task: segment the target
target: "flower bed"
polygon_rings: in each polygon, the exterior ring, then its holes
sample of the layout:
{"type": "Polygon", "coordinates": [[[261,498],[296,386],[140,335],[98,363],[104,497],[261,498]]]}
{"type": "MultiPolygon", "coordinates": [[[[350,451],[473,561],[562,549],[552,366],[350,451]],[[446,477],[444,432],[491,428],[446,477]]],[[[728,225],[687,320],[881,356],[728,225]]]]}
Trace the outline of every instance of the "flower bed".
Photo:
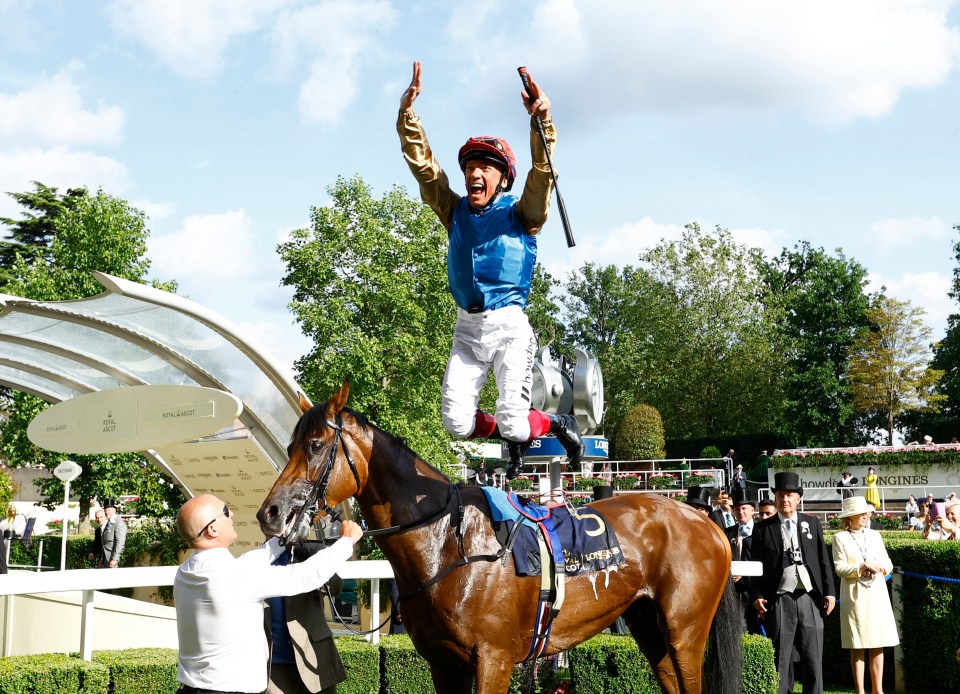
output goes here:
{"type": "Polygon", "coordinates": [[[612,481],[612,486],[618,490],[631,490],[636,488],[638,483],[638,476],[633,474],[626,473],[622,473],[615,476],[612,481]]]}
{"type": "Polygon", "coordinates": [[[658,473],[650,476],[647,480],[647,487],[653,489],[667,489],[677,487],[679,480],[675,475],[667,473],[658,473]]]}

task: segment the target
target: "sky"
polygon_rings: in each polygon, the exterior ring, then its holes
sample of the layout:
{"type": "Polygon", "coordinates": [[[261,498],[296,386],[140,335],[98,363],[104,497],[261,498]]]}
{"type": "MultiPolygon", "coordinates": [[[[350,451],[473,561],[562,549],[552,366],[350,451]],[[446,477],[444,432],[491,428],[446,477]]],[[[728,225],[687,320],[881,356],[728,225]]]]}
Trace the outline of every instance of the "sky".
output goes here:
{"type": "MultiPolygon", "coordinates": [[[[414,196],[417,189],[400,153],[395,124],[400,95],[409,83],[413,59],[423,62],[423,92],[415,104],[439,160],[463,191],[454,156],[468,136],[498,134],[513,143],[523,173],[529,168],[528,119],[521,103],[517,66],[526,66],[551,100],[559,139],[554,160],[577,244],[568,250],[555,206],[540,239],[540,262],[560,280],[585,263],[636,264],[639,253],[665,239],[678,239],[685,223],[729,228],[737,240],[773,255],[802,241],[854,258],[870,271],[871,287],[922,308],[937,340],[957,306],[949,297],[960,221],[960,13],[955,0],[808,0],[802,3],[772,3],[767,0],[589,0],[489,1],[479,4],[385,0],[0,0],[0,192],[28,191],[36,180],[62,189],[82,185],[123,197],[149,215],[151,277],[177,280],[181,293],[234,322],[287,366],[311,347],[294,323],[276,247],[292,229],[306,227],[311,207],[329,204],[327,189],[340,177],[362,176],[378,197],[397,184],[414,196]]],[[[0,216],[20,216],[15,202],[0,195],[0,216]]]]}

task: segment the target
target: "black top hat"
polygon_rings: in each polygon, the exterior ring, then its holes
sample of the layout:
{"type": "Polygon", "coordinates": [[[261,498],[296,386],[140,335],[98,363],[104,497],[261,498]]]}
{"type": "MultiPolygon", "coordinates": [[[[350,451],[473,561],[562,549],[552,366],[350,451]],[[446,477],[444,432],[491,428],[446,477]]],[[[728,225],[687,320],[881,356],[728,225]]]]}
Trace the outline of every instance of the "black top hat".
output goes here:
{"type": "Polygon", "coordinates": [[[107,498],[102,501],[102,506],[104,509],[112,507],[116,509],[117,507],[117,501],[111,498],[107,498]]]}
{"type": "Polygon", "coordinates": [[[773,492],[795,492],[802,496],[803,494],[803,489],[801,485],[800,479],[798,474],[793,472],[776,472],[774,478],[773,492]]]}
{"type": "Polygon", "coordinates": [[[748,498],[744,490],[735,489],[732,495],[733,503],[733,507],[737,507],[745,505],[754,505],[754,502],[748,498]]]}
{"type": "Polygon", "coordinates": [[[686,500],[686,503],[691,506],[700,507],[711,509],[709,489],[697,486],[693,486],[688,489],[686,500]]]}

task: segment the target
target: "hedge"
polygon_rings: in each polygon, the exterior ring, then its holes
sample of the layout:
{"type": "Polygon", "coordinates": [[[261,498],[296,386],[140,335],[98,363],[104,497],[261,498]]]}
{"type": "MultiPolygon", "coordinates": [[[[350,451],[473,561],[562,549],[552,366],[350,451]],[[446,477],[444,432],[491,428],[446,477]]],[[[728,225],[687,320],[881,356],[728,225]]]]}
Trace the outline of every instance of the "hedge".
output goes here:
{"type": "MultiPolygon", "coordinates": [[[[122,694],[142,693],[171,694],[179,688],[176,681],[177,653],[175,649],[129,649],[113,651],[94,651],[92,663],[84,661],[76,655],[54,654],[0,658],[0,692],[7,694],[122,694]]],[[[336,638],[336,644],[349,677],[336,687],[341,694],[430,694],[434,692],[429,665],[415,650],[408,635],[383,635],[377,648],[360,637],[336,638]]],[[[660,692],[651,669],[630,636],[597,635],[569,652],[571,691],[580,694],[615,691],[619,694],[660,692]]],[[[744,643],[744,694],[776,693],[776,674],[769,640],[746,635],[744,643]],[[771,672],[775,686],[769,689],[771,672]]],[[[560,687],[565,673],[556,669],[556,658],[539,660],[530,694],[550,694],[560,687]]],[[[531,665],[514,667],[508,694],[520,694],[527,691],[525,684],[531,665]]]]}
{"type": "Polygon", "coordinates": [[[90,662],[63,654],[42,654],[0,658],[0,692],[7,694],[108,694],[110,683],[110,669],[99,662],[90,662]]]}

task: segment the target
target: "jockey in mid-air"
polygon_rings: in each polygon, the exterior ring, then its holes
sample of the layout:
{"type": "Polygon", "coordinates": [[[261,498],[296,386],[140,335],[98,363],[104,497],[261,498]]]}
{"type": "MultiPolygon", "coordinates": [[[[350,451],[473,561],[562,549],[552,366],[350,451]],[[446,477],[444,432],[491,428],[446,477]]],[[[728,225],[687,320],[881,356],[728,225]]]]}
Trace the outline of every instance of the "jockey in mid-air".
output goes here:
{"type": "Polygon", "coordinates": [[[507,141],[493,137],[470,138],[459,151],[458,162],[465,176],[466,198],[452,191],[447,176],[436,161],[413,105],[421,90],[421,63],[413,64],[413,79],[401,98],[397,128],[406,161],[419,184],[421,197],[448,231],[448,282],[459,311],[442,391],[442,415],[445,428],[454,438],[484,438],[506,440],[510,458],[506,476],[512,479],[522,472],[524,455],[531,440],[550,432],[561,442],[572,466],[580,463],[584,450],[575,416],[550,414],[530,408],[536,340],[524,310],[532,281],[537,251],[537,234],[546,222],[553,185],[545,149],[534,127],[534,119],[539,116],[552,154],[557,135],[549,112],[551,102],[531,77],[528,90],[522,93],[523,104],[531,117],[531,155],[533,163],[520,198],[509,194],[517,174],[516,160],[507,141]],[[478,409],[480,393],[492,367],[499,395],[494,416],[478,409]]]}

